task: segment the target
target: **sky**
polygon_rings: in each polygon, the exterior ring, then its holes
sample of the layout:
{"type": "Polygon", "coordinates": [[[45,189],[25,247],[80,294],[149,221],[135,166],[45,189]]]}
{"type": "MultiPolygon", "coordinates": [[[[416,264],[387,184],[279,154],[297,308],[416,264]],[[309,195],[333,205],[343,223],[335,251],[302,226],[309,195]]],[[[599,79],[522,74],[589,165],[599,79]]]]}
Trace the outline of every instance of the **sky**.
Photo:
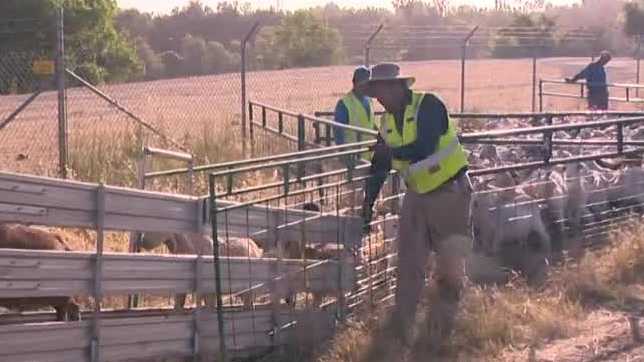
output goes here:
{"type": "MultiPolygon", "coordinates": [[[[190,0],[116,0],[121,8],[136,8],[143,11],[158,13],[169,13],[173,8],[183,6],[189,3],[190,0]]],[[[290,10],[315,6],[323,5],[329,2],[328,0],[239,0],[240,3],[248,2],[255,8],[267,8],[271,6],[275,6],[279,3],[281,9],[290,10]]],[[[391,8],[391,0],[335,0],[334,2],[341,6],[352,7],[365,7],[366,2],[370,6],[391,8]]],[[[494,0],[454,0],[450,1],[456,5],[464,4],[480,6],[494,6],[494,0]]],[[[547,0],[551,3],[557,5],[567,5],[581,2],[581,0],[547,0]]],[[[215,8],[217,3],[221,0],[200,0],[205,4],[215,8]]]]}

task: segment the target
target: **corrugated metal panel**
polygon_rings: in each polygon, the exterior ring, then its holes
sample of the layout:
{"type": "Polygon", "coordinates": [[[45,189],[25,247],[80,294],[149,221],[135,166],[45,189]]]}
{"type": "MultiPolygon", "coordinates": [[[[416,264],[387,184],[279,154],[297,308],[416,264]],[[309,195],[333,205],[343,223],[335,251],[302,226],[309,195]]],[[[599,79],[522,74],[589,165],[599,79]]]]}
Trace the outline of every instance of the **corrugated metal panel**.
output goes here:
{"type": "MultiPolygon", "coordinates": [[[[0,295],[4,298],[91,295],[93,286],[94,270],[94,255],[90,253],[75,252],[35,251],[0,249],[0,295]]],[[[113,254],[105,253],[103,257],[102,283],[103,293],[113,295],[140,292],[166,295],[170,292],[183,293],[195,292],[197,256],[144,255],[128,254],[113,254]]],[[[225,257],[220,259],[222,266],[222,290],[235,293],[251,287],[267,283],[272,279],[272,268],[279,263],[280,272],[277,289],[324,291],[338,288],[338,273],[343,272],[342,287],[348,289],[353,281],[353,266],[348,260],[342,267],[335,261],[325,261],[282,260],[263,258],[231,258],[225,257]]],[[[202,257],[201,278],[202,293],[213,293],[215,288],[212,257],[202,257]]]]}
{"type": "MultiPolygon", "coordinates": [[[[192,315],[183,316],[149,317],[103,320],[101,327],[101,361],[115,361],[138,358],[147,358],[172,355],[187,356],[192,355],[192,343],[194,323],[192,315]]],[[[0,361],[23,362],[33,361],[52,362],[89,361],[91,321],[0,326],[0,361]]],[[[269,332],[272,328],[270,311],[257,311],[255,312],[231,312],[226,317],[226,345],[239,349],[271,346],[269,332]]],[[[216,315],[201,310],[198,319],[198,326],[201,343],[204,351],[214,353],[218,345],[218,339],[216,315]]]]}
{"type": "MultiPolygon", "coordinates": [[[[94,228],[96,221],[96,196],[98,185],[0,172],[0,222],[15,222],[68,227],[94,228]]],[[[306,211],[255,206],[248,206],[218,213],[217,219],[220,236],[243,237],[250,235],[264,241],[301,241],[304,236],[309,242],[354,244],[360,241],[361,218],[356,217],[320,215],[306,211]]],[[[180,233],[210,231],[207,200],[202,198],[109,187],[105,187],[105,209],[104,228],[108,230],[129,231],[152,231],[180,233]]],[[[220,207],[233,206],[231,202],[221,202],[220,207]]]]}
{"type": "MultiPolygon", "coordinates": [[[[145,317],[103,320],[101,327],[101,361],[118,361],[134,359],[177,356],[182,357],[191,356],[193,352],[194,320],[192,315],[162,317],[145,317]]],[[[89,361],[91,321],[64,323],[57,322],[37,324],[0,326],[0,362],[64,362],[89,361]]],[[[328,337],[335,327],[334,310],[308,312],[302,311],[281,313],[279,325],[291,327],[281,330],[279,338],[270,337],[273,330],[272,311],[230,312],[225,315],[226,346],[230,351],[259,350],[270,347],[277,343],[299,342],[305,335],[313,337],[312,330],[317,337],[328,337]]],[[[216,353],[219,345],[216,318],[215,314],[200,310],[197,319],[197,327],[199,334],[200,355],[211,356],[216,353]]]]}

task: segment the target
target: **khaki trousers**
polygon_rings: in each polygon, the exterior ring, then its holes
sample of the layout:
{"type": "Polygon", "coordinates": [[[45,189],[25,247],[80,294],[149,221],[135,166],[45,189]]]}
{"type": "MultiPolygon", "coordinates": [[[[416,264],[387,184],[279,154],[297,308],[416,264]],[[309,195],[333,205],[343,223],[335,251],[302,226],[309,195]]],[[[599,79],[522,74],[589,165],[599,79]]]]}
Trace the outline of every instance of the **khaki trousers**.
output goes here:
{"type": "Polygon", "coordinates": [[[438,338],[450,332],[454,315],[456,311],[465,272],[464,261],[472,246],[472,237],[470,225],[470,202],[472,190],[468,175],[464,174],[456,179],[448,182],[430,193],[420,194],[407,190],[403,201],[398,239],[398,268],[395,316],[402,333],[401,337],[406,338],[413,324],[424,284],[428,261],[432,249],[437,254],[434,275],[437,289],[435,293],[430,294],[429,316],[430,332],[438,338]]]}

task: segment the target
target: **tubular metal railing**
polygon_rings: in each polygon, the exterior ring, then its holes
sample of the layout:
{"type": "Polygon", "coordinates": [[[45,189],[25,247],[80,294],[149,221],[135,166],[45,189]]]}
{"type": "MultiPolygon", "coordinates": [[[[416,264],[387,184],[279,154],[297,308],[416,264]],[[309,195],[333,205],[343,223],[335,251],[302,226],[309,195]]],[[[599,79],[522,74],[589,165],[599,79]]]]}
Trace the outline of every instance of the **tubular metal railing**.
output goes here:
{"type": "Polygon", "coordinates": [[[541,79],[539,82],[539,88],[538,92],[539,96],[539,111],[543,110],[544,97],[550,96],[551,97],[578,99],[583,99],[587,98],[585,91],[586,87],[591,86],[604,86],[607,88],[611,88],[624,90],[624,97],[608,97],[609,101],[639,104],[644,103],[644,98],[639,97],[640,90],[644,89],[644,85],[640,84],[620,83],[590,83],[585,81],[575,82],[568,82],[564,80],[550,79],[541,79]],[[564,85],[579,87],[579,93],[577,94],[559,92],[546,90],[545,86],[549,84],[564,85]]]}

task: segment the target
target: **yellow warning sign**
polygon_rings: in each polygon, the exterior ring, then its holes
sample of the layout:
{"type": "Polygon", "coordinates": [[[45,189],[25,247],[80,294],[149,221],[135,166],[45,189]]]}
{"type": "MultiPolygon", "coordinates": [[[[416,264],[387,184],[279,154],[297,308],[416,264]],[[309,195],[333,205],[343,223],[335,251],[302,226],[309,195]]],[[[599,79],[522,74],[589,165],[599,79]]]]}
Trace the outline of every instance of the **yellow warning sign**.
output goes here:
{"type": "Polygon", "coordinates": [[[48,60],[35,60],[32,66],[32,70],[35,74],[40,75],[53,75],[55,72],[55,65],[54,61],[48,60]]]}

